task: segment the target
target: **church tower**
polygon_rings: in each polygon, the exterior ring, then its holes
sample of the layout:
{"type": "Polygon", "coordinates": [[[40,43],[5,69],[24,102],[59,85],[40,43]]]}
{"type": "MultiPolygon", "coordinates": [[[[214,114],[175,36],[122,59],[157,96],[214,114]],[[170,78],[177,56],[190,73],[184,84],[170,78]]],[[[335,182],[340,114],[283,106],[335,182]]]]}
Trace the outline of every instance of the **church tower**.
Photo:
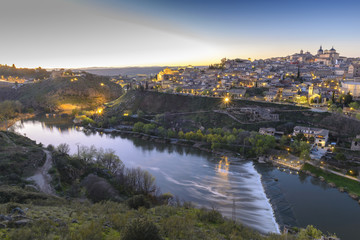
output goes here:
{"type": "Polygon", "coordinates": [[[320,48],[317,53],[319,55],[323,54],[323,50],[321,45],[320,48]]]}

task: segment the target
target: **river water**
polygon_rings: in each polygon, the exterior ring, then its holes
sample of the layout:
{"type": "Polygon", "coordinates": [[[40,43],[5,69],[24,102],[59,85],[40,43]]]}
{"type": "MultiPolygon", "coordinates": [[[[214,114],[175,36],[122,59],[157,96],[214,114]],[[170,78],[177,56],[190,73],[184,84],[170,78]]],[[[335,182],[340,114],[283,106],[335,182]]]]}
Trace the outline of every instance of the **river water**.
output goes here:
{"type": "Polygon", "coordinates": [[[280,170],[266,164],[255,164],[250,161],[242,161],[225,157],[220,157],[188,147],[155,143],[136,138],[92,132],[85,132],[72,126],[67,119],[54,118],[44,118],[35,120],[27,120],[14,125],[15,131],[45,145],[51,144],[55,146],[65,142],[71,146],[71,153],[76,154],[78,145],[92,146],[113,149],[127,167],[140,167],[150,172],[156,179],[156,183],[163,193],[170,192],[185,201],[190,201],[199,206],[218,209],[222,214],[264,233],[271,232],[279,232],[279,227],[287,225],[304,227],[311,224],[319,228],[324,232],[335,233],[343,239],[356,239],[360,234],[360,206],[346,194],[340,192],[313,178],[294,172],[280,170]]]}

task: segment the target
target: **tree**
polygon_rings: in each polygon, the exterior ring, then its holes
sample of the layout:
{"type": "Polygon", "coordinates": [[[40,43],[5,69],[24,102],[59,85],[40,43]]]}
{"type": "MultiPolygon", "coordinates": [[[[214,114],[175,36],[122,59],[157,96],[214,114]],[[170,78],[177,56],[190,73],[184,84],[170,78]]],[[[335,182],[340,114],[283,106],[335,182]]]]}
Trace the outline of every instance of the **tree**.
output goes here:
{"type": "Polygon", "coordinates": [[[335,104],[331,104],[330,106],[329,104],[328,111],[332,112],[336,112],[337,110],[337,106],[335,104]]]}
{"type": "Polygon", "coordinates": [[[353,98],[351,94],[350,93],[349,91],[344,97],[344,104],[346,105],[350,104],[353,100],[353,98]]]}
{"type": "Polygon", "coordinates": [[[178,93],[180,93],[182,91],[182,87],[178,86],[180,87],[176,87],[175,91],[178,93]]]}
{"type": "Polygon", "coordinates": [[[360,108],[360,106],[358,102],[351,102],[349,105],[350,108],[355,109],[356,109],[356,110],[360,108]]]}
{"type": "Polygon", "coordinates": [[[307,240],[320,239],[322,236],[322,232],[311,225],[310,225],[305,228],[307,229],[301,229],[297,236],[296,240],[307,240]]]}
{"type": "Polygon", "coordinates": [[[286,135],[283,135],[280,139],[280,145],[283,146],[284,146],[288,143],[289,139],[286,135]]]}
{"type": "Polygon", "coordinates": [[[343,109],[340,107],[336,109],[336,113],[341,114],[343,113],[343,109]]]}
{"type": "Polygon", "coordinates": [[[152,132],[156,127],[156,125],[151,123],[150,124],[146,124],[143,126],[144,132],[148,134],[152,132]]]}
{"type": "Polygon", "coordinates": [[[63,143],[59,145],[58,146],[56,149],[57,151],[63,154],[69,154],[70,150],[70,146],[66,143],[63,143]]]}
{"type": "Polygon", "coordinates": [[[133,131],[136,132],[143,132],[144,130],[144,126],[145,124],[141,122],[138,122],[134,124],[133,131]]]}
{"type": "Polygon", "coordinates": [[[261,135],[257,133],[256,133],[251,136],[250,135],[249,141],[251,144],[253,149],[257,156],[258,155],[262,155],[266,153],[271,149],[275,147],[276,144],[275,137],[266,135],[261,135]]]}
{"type": "Polygon", "coordinates": [[[124,165],[123,163],[117,155],[116,155],[114,150],[110,149],[106,149],[105,152],[101,149],[100,149],[97,154],[97,162],[112,173],[112,174],[116,174],[124,171],[124,165]]]}
{"type": "Polygon", "coordinates": [[[161,126],[157,128],[158,133],[161,137],[165,137],[166,135],[166,131],[164,127],[161,126]]]}
{"type": "Polygon", "coordinates": [[[97,150],[94,145],[93,145],[89,147],[85,146],[80,146],[79,149],[79,155],[80,159],[84,160],[85,162],[90,163],[94,162],[95,158],[97,154],[97,150]]]}

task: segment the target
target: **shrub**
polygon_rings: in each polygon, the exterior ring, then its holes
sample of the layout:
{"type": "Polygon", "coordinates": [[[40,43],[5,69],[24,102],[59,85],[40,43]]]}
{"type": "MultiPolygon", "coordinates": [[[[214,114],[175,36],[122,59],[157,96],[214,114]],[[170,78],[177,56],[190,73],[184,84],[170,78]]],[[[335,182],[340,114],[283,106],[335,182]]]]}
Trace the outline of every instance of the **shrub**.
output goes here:
{"type": "Polygon", "coordinates": [[[66,143],[61,143],[63,144],[58,145],[58,147],[56,148],[59,153],[65,154],[69,154],[70,150],[70,146],[66,143]]]}
{"type": "Polygon", "coordinates": [[[134,219],[126,225],[123,235],[122,240],[155,240],[162,239],[159,233],[159,229],[158,228],[151,220],[141,217],[139,218],[134,219]]]}
{"type": "Polygon", "coordinates": [[[128,199],[127,203],[130,208],[137,209],[140,207],[150,208],[150,203],[147,198],[143,195],[136,195],[129,199],[128,199]]]}
{"type": "Polygon", "coordinates": [[[214,209],[208,210],[204,208],[203,208],[199,210],[197,214],[199,220],[204,222],[217,223],[223,223],[224,221],[223,217],[222,217],[221,213],[214,209]]]}

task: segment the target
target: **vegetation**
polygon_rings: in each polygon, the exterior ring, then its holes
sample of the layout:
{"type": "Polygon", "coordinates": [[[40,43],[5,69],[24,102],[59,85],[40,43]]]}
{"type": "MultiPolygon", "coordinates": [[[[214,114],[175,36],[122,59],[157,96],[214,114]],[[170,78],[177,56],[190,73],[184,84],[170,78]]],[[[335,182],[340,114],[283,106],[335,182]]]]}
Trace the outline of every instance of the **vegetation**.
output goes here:
{"type": "Polygon", "coordinates": [[[28,182],[24,179],[36,170],[35,169],[43,164],[45,160],[45,155],[40,146],[36,145],[35,142],[27,138],[21,137],[13,133],[0,131],[0,184],[25,184],[28,182]]]}
{"type": "Polygon", "coordinates": [[[16,79],[17,78],[23,78],[42,79],[49,77],[50,73],[40,67],[35,69],[22,68],[18,68],[13,64],[12,66],[4,65],[0,65],[0,73],[1,79],[5,79],[12,78],[16,79]]]}
{"type": "Polygon", "coordinates": [[[0,121],[8,120],[9,119],[14,118],[19,114],[22,112],[22,108],[23,108],[22,104],[18,101],[11,101],[7,100],[7,101],[0,102],[0,121]]]}
{"type": "MultiPolygon", "coordinates": [[[[13,182],[15,186],[10,186],[2,179],[0,183],[0,239],[8,240],[39,239],[92,239],[97,240],[112,239],[235,239],[310,239],[322,233],[310,227],[300,231],[298,235],[263,235],[242,225],[226,219],[216,210],[199,209],[193,208],[191,204],[175,201],[171,194],[159,194],[153,178],[149,173],[140,169],[127,169],[113,151],[80,146],[77,153],[73,156],[68,156],[69,148],[68,144],[62,144],[57,147],[48,146],[47,150],[52,152],[54,166],[50,171],[53,178],[53,184],[57,191],[59,197],[50,196],[28,188],[21,182],[13,182]]],[[[42,152],[43,149],[27,138],[11,133],[0,132],[0,146],[4,146],[0,151],[3,156],[0,160],[2,172],[1,176],[10,169],[16,170],[23,169],[22,164],[33,165],[32,158],[39,158],[22,156],[9,157],[13,152],[22,150],[28,153],[32,148],[42,152]]],[[[217,134],[224,137],[229,135],[220,129],[213,129],[210,134],[217,134]]],[[[230,135],[241,132],[234,129],[230,135]]]]}
{"type": "Polygon", "coordinates": [[[0,100],[16,100],[21,102],[26,109],[31,108],[37,110],[49,112],[59,111],[68,111],[70,114],[73,109],[93,109],[109,101],[116,99],[122,94],[122,87],[112,82],[106,77],[102,77],[89,74],[80,77],[76,77],[76,82],[73,76],[42,80],[32,84],[25,84],[17,89],[9,88],[0,88],[0,100]]]}
{"type": "MultiPolygon", "coordinates": [[[[131,90],[116,100],[108,104],[103,117],[96,120],[103,127],[110,127],[109,120],[112,119],[113,126],[120,125],[132,125],[140,120],[134,116],[124,116],[124,113],[130,112],[134,113],[141,112],[141,121],[152,121],[161,126],[167,129],[171,129],[175,127],[179,130],[186,131],[196,131],[202,127],[207,129],[212,128],[236,128],[251,131],[257,131],[262,127],[272,127],[287,134],[291,132],[294,126],[299,125],[307,125],[321,128],[325,128],[330,130],[339,136],[352,136],[360,133],[360,126],[356,120],[339,115],[334,115],[330,113],[307,111],[307,108],[289,105],[241,100],[232,100],[230,104],[232,108],[253,107],[265,109],[271,109],[274,114],[279,114],[279,121],[251,121],[245,114],[235,116],[241,121],[234,121],[234,119],[225,114],[213,110],[220,110],[223,102],[221,98],[215,98],[196,96],[190,96],[144,91],[139,91],[131,90]]],[[[340,107],[336,106],[336,109],[340,107]]]]}
{"type": "Polygon", "coordinates": [[[303,168],[304,171],[309,171],[319,177],[323,177],[326,181],[330,183],[334,183],[338,188],[342,188],[346,191],[350,193],[355,195],[360,196],[360,184],[356,181],[339,176],[335,174],[326,172],[321,169],[320,169],[308,164],[305,164],[303,168]]]}

